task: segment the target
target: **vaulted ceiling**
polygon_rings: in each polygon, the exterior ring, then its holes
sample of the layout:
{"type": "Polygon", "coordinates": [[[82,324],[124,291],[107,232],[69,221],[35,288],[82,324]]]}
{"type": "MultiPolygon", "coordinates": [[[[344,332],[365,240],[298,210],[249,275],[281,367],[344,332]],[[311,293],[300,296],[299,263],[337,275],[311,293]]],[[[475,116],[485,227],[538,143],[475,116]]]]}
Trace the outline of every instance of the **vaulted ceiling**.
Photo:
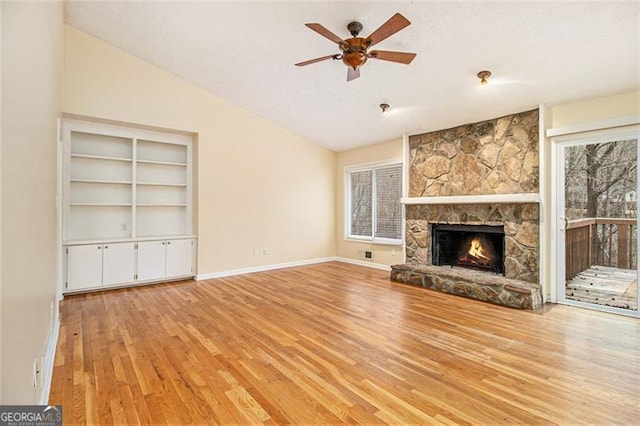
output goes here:
{"type": "Polygon", "coordinates": [[[68,23],[183,78],[251,112],[319,144],[338,151],[398,138],[403,134],[415,134],[496,117],[537,107],[541,101],[551,105],[639,88],[640,7],[638,2],[563,2],[419,2],[380,1],[370,2],[242,2],[70,2],[65,4],[65,18],[68,23]],[[347,23],[359,20],[364,26],[361,37],[369,34],[398,11],[413,24],[377,45],[375,49],[414,52],[418,55],[410,65],[370,60],[361,69],[361,78],[347,83],[344,63],[330,60],[300,68],[293,65],[308,59],[338,53],[337,45],[308,29],[303,24],[317,22],[341,37],[348,38],[347,23]],[[480,86],[476,73],[487,68],[493,73],[488,85],[480,86]],[[379,105],[384,102],[392,106],[383,118],[379,105]]]}

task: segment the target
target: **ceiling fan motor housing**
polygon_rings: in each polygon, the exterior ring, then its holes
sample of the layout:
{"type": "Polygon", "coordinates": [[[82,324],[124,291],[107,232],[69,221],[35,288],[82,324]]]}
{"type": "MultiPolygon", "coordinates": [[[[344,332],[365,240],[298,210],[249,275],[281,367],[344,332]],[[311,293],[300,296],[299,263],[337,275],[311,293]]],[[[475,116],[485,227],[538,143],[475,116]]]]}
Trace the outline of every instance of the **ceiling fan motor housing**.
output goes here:
{"type": "Polygon", "coordinates": [[[340,47],[343,52],[342,62],[355,69],[358,67],[363,65],[368,59],[367,50],[369,43],[365,38],[354,37],[346,40],[340,47]]]}

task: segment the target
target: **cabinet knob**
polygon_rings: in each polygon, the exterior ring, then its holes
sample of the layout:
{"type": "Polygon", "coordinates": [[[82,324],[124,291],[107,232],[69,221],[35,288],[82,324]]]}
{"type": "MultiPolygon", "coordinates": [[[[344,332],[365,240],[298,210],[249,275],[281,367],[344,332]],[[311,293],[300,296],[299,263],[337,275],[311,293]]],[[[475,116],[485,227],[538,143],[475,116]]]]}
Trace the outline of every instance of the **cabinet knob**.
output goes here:
{"type": "Polygon", "coordinates": [[[172,242],[167,242],[167,245],[170,245],[171,243],[172,242]]]}
{"type": "Polygon", "coordinates": [[[97,248],[98,250],[102,249],[102,246],[98,246],[97,248]]]}
{"type": "Polygon", "coordinates": [[[104,246],[105,249],[108,249],[108,246],[104,246]]]}
{"type": "Polygon", "coordinates": [[[165,242],[160,243],[163,245],[165,245],[165,242]]]}

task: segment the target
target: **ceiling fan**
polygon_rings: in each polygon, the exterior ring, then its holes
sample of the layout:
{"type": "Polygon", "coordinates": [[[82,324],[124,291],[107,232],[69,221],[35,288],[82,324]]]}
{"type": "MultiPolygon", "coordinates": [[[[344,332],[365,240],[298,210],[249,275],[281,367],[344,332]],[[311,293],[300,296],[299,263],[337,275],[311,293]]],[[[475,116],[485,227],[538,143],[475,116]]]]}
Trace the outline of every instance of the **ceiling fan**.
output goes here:
{"type": "Polygon", "coordinates": [[[341,53],[321,57],[294,64],[298,66],[304,66],[329,59],[340,60],[348,67],[347,82],[360,77],[360,67],[369,59],[377,59],[406,64],[410,64],[415,57],[416,53],[376,50],[368,51],[369,48],[410,25],[410,21],[398,12],[366,38],[357,37],[364,26],[359,22],[352,22],[346,27],[353,37],[344,40],[327,29],[319,23],[308,23],[304,25],[337,44],[341,53]]]}

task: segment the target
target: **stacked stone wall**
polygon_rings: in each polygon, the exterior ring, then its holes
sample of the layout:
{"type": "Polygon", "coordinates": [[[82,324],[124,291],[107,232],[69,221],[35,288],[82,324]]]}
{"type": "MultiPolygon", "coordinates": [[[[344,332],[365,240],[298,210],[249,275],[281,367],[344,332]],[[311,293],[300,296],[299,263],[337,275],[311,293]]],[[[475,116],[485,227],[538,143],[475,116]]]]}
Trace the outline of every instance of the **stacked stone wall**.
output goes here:
{"type": "Polygon", "coordinates": [[[410,197],[501,194],[537,193],[539,180],[538,144],[539,134],[539,110],[533,110],[495,119],[449,129],[409,137],[410,159],[409,169],[410,179],[410,197]]]}

